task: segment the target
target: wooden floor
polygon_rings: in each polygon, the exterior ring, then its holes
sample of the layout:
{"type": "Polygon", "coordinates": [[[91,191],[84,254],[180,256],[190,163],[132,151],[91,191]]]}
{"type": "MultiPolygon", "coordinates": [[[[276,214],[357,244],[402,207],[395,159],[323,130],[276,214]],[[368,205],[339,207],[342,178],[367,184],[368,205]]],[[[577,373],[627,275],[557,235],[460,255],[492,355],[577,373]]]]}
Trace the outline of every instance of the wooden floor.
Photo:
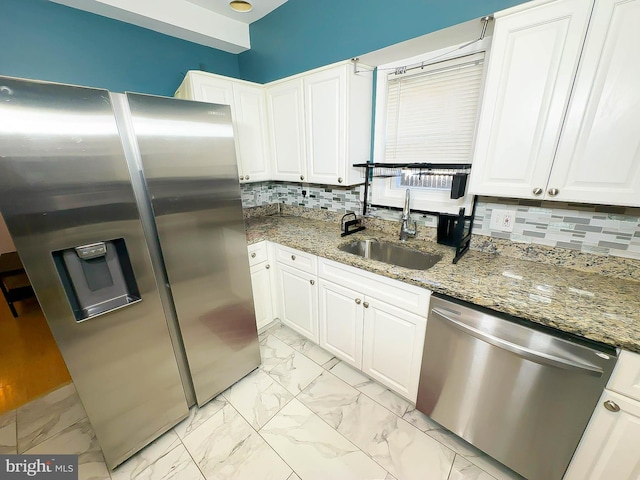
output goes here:
{"type": "Polygon", "coordinates": [[[15,303],[20,317],[14,319],[4,299],[0,294],[0,414],[24,404],[54,389],[71,381],[68,371],[43,314],[35,298],[15,303]]]}

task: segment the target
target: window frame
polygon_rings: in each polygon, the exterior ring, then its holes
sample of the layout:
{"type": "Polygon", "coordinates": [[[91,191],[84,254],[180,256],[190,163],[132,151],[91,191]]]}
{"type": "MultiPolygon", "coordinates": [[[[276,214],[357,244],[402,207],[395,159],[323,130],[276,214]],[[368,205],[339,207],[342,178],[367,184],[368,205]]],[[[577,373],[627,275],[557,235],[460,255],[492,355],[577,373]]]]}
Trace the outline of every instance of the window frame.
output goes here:
{"type": "MultiPolygon", "coordinates": [[[[490,49],[491,37],[487,36],[483,39],[477,41],[470,45],[461,44],[426,53],[378,66],[376,70],[376,78],[374,116],[374,131],[373,162],[378,163],[385,163],[386,136],[386,118],[389,70],[407,66],[419,65],[424,62],[425,67],[445,61],[484,52],[483,77],[480,88],[478,102],[478,110],[476,116],[476,132],[481,105],[490,49]]],[[[472,195],[466,195],[456,200],[450,199],[448,191],[427,191],[412,187],[412,209],[434,212],[457,214],[461,207],[465,207],[466,212],[470,212],[472,204],[472,195]]],[[[370,202],[375,205],[388,206],[402,208],[406,188],[396,186],[396,177],[383,179],[375,177],[371,183],[371,195],[370,202]]],[[[471,148],[472,152],[475,142],[475,133],[471,148]]]]}

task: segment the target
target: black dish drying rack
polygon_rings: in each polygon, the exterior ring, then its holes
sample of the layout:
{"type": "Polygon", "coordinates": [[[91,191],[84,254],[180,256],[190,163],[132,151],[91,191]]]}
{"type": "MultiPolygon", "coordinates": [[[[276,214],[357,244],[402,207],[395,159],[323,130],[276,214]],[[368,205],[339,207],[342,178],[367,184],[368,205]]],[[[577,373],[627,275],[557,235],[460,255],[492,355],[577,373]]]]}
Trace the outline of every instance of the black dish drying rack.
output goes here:
{"type": "MultiPolygon", "coordinates": [[[[448,163],[444,164],[422,163],[371,163],[357,163],[352,166],[365,169],[364,198],[362,216],[367,213],[370,183],[373,178],[385,178],[401,176],[404,170],[417,170],[419,175],[448,175],[452,176],[450,199],[460,199],[465,193],[468,176],[471,168],[471,164],[448,163]]],[[[413,210],[423,214],[438,216],[437,236],[437,242],[449,246],[455,247],[456,251],[453,261],[455,265],[459,260],[469,249],[476,208],[477,196],[473,196],[470,215],[466,215],[465,207],[460,208],[457,215],[438,212],[418,210],[413,210]]],[[[372,204],[370,206],[388,208],[388,206],[372,204]]]]}

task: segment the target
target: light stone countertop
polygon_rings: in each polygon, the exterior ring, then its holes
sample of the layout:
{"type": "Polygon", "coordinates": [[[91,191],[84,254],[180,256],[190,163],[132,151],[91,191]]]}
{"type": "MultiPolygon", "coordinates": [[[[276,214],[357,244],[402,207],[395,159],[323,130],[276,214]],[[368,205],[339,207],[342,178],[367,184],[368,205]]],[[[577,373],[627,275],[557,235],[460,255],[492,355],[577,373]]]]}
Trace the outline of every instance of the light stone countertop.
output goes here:
{"type": "Polygon", "coordinates": [[[601,275],[499,255],[473,251],[468,251],[456,265],[452,264],[455,249],[426,240],[409,240],[405,245],[423,251],[443,254],[443,259],[430,269],[422,271],[398,267],[350,254],[337,249],[340,245],[362,239],[372,238],[399,243],[397,237],[370,229],[341,238],[337,224],[300,217],[272,215],[245,219],[249,244],[267,240],[378,274],[412,284],[449,296],[609,345],[640,353],[640,282],[601,275]]]}

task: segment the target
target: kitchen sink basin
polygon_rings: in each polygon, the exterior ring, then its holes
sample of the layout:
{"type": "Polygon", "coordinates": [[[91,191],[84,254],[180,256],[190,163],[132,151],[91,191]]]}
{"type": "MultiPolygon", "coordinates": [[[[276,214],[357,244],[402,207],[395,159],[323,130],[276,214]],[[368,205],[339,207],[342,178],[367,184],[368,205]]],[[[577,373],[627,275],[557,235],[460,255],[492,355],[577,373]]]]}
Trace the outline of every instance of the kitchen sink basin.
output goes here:
{"type": "Polygon", "coordinates": [[[433,267],[436,263],[442,259],[442,255],[423,252],[396,244],[372,239],[366,240],[356,241],[339,247],[339,249],[345,252],[366,258],[398,266],[419,270],[425,270],[433,267]]]}

